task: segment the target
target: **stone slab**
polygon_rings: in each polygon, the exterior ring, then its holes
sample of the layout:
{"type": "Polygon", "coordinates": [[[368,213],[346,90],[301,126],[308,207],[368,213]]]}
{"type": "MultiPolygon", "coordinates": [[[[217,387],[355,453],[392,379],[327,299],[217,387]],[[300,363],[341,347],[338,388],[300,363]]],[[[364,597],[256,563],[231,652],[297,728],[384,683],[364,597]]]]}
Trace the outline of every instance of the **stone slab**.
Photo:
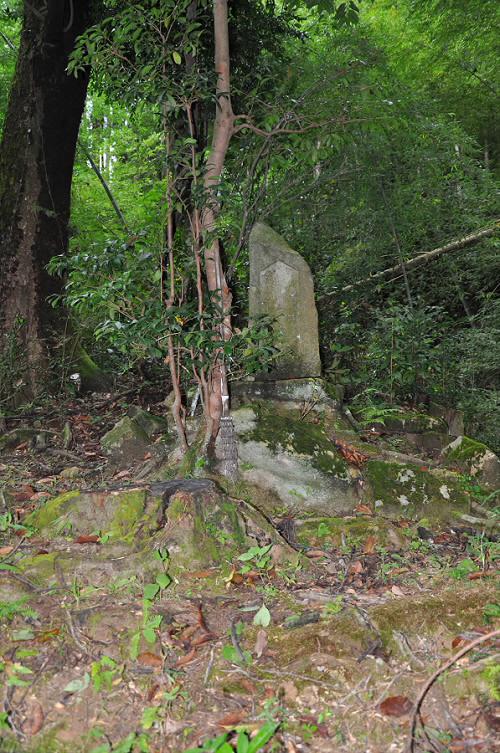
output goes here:
{"type": "Polygon", "coordinates": [[[270,227],[262,223],[256,223],[251,231],[249,240],[250,260],[250,274],[249,307],[250,318],[260,315],[269,315],[277,319],[277,329],[280,333],[282,354],[273,370],[261,378],[273,380],[279,379],[321,376],[321,365],[319,351],[318,317],[314,296],[313,278],[309,267],[301,255],[290,247],[283,238],[270,227]]]}

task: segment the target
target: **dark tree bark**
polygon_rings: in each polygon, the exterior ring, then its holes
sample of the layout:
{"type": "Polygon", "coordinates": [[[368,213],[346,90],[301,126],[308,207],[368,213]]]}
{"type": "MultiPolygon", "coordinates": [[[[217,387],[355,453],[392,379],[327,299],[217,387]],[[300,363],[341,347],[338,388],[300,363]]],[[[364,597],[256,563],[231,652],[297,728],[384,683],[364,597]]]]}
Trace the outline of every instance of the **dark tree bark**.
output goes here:
{"type": "Polygon", "coordinates": [[[68,244],[68,225],[70,209],[71,185],[77,138],[85,101],[89,75],[87,71],[76,78],[67,74],[68,58],[76,39],[92,22],[91,12],[92,0],[25,0],[23,25],[18,60],[0,147],[0,355],[6,338],[19,325],[19,346],[26,359],[26,380],[28,392],[35,394],[43,381],[51,333],[55,323],[54,313],[46,298],[59,290],[59,283],[47,273],[45,267],[52,256],[66,253],[68,244]]]}

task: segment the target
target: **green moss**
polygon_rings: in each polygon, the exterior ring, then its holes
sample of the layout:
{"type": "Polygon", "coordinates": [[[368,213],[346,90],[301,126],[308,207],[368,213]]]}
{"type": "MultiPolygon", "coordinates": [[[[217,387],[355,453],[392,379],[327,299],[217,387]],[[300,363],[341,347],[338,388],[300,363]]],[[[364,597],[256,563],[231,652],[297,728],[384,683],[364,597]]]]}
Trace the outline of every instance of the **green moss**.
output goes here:
{"type": "Polygon", "coordinates": [[[120,494],[119,500],[112,524],[110,534],[110,539],[121,539],[126,540],[134,538],[139,522],[144,519],[143,516],[145,506],[146,490],[132,490],[134,491],[124,492],[120,494]]]}
{"type": "Polygon", "coordinates": [[[394,630],[410,635],[417,633],[441,631],[444,625],[452,634],[478,624],[484,608],[495,592],[495,587],[488,584],[479,586],[471,583],[445,590],[436,595],[425,595],[414,598],[410,610],[407,599],[394,600],[373,609],[370,614],[370,618],[380,633],[386,645],[395,645],[393,634],[394,630]]]}
{"type": "Polygon", "coordinates": [[[449,517],[451,511],[468,505],[467,496],[459,486],[457,480],[449,476],[440,476],[421,469],[417,465],[407,464],[403,465],[379,460],[370,460],[365,467],[365,475],[369,483],[374,504],[382,512],[398,512],[407,516],[420,516],[424,513],[431,518],[438,518],[449,517]]]}
{"type": "Polygon", "coordinates": [[[34,555],[23,560],[19,565],[20,570],[41,585],[47,586],[51,584],[57,576],[59,572],[63,574],[73,571],[78,565],[79,559],[66,553],[58,551],[39,555],[34,555]]]}
{"type": "Polygon", "coordinates": [[[345,460],[336,450],[325,430],[324,420],[319,423],[313,423],[306,418],[301,420],[299,411],[275,405],[255,403],[252,407],[257,417],[255,426],[242,436],[242,440],[262,442],[275,452],[281,450],[309,457],[312,466],[319,471],[347,480],[349,479],[348,466],[345,460]]]}
{"type": "Polygon", "coordinates": [[[61,518],[64,514],[68,512],[70,507],[69,503],[81,494],[78,490],[67,492],[56,497],[45,503],[42,507],[25,517],[24,521],[27,525],[32,526],[38,529],[42,529],[47,527],[61,518]]]}
{"type": "Polygon", "coordinates": [[[446,452],[446,456],[447,460],[460,462],[461,461],[470,462],[482,456],[488,451],[488,447],[484,444],[478,441],[465,436],[456,439],[446,452]]]}
{"type": "Polygon", "coordinates": [[[352,518],[326,517],[322,518],[317,517],[312,520],[304,520],[301,525],[297,527],[297,539],[301,544],[314,546],[325,545],[329,548],[342,546],[344,544],[353,548],[362,545],[370,535],[375,537],[378,545],[385,546],[393,544],[397,537],[401,538],[394,526],[387,520],[383,518],[370,518],[366,517],[352,518]],[[392,540],[388,534],[390,529],[392,533],[392,540]]]}

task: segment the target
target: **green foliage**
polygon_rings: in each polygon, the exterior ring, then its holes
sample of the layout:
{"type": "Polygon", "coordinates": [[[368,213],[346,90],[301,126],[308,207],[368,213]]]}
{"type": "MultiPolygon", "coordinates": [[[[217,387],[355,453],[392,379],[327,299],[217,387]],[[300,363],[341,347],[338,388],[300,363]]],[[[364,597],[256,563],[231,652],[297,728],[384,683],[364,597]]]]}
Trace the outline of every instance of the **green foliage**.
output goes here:
{"type": "Polygon", "coordinates": [[[481,674],[482,677],[487,684],[490,692],[491,698],[496,702],[500,701],[500,665],[496,663],[485,668],[481,674]]]}
{"type": "Polygon", "coordinates": [[[28,597],[24,597],[19,599],[8,601],[0,601],[0,621],[11,621],[16,616],[28,617],[33,619],[37,619],[38,615],[37,611],[30,607],[28,603],[28,597]]]}
{"type": "Polygon", "coordinates": [[[119,676],[123,668],[119,666],[117,662],[108,656],[104,655],[99,661],[92,663],[90,675],[94,689],[98,692],[102,689],[109,691],[113,688],[113,683],[119,676]]]}
{"type": "Polygon", "coordinates": [[[277,722],[267,721],[254,736],[250,737],[248,733],[243,730],[239,732],[235,738],[231,733],[225,733],[217,737],[206,741],[201,747],[191,748],[184,751],[184,753],[259,753],[272,738],[276,732],[279,726],[277,722]]]}

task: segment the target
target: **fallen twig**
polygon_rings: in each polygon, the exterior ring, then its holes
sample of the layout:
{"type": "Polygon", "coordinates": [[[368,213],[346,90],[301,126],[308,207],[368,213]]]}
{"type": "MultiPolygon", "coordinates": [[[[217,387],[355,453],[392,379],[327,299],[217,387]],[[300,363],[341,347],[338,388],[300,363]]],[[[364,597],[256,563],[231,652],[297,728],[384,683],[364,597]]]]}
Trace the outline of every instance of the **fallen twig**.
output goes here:
{"type": "Polygon", "coordinates": [[[420,709],[425,698],[430,689],[443,672],[447,670],[461,658],[477,646],[489,640],[500,637],[500,628],[479,637],[464,647],[436,671],[425,684],[415,704],[412,719],[410,731],[410,736],[407,747],[408,753],[415,753],[415,737],[417,721],[420,717],[420,709]]]}

